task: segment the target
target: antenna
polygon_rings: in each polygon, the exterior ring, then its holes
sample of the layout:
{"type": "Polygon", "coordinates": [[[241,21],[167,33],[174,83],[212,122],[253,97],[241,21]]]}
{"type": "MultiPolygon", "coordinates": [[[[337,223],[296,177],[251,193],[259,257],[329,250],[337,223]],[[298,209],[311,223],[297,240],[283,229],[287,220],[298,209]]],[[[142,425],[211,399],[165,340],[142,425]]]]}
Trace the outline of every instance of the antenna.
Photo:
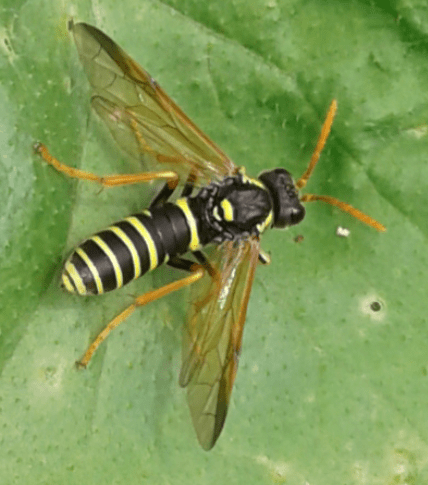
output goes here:
{"type": "MultiPolygon", "coordinates": [[[[319,159],[331,130],[332,125],[337,109],[337,101],[333,100],[331,103],[314,151],[307,168],[303,175],[298,179],[295,185],[298,190],[305,187],[319,159]]],[[[386,231],[386,227],[374,219],[348,204],[330,196],[310,194],[303,194],[300,199],[303,202],[318,201],[322,201],[338,208],[354,217],[364,223],[380,231],[386,231]]]]}

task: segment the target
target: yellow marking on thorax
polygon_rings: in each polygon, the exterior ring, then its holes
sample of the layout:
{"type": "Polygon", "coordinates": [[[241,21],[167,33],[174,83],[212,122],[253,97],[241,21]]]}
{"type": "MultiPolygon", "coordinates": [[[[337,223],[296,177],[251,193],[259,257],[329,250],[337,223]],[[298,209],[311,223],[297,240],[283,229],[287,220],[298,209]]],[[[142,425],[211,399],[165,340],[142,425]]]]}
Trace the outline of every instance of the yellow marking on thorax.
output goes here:
{"type": "Polygon", "coordinates": [[[222,220],[220,215],[219,213],[218,206],[215,206],[213,209],[212,213],[214,218],[218,221],[220,222],[222,220]]]}
{"type": "Polygon", "coordinates": [[[234,216],[234,212],[233,207],[229,200],[227,199],[223,199],[220,203],[220,205],[223,210],[223,216],[224,220],[229,222],[233,220],[234,216]]]}
{"type": "Polygon", "coordinates": [[[269,227],[272,222],[273,218],[273,211],[270,211],[268,215],[264,221],[257,225],[257,229],[258,229],[260,233],[262,233],[269,227]]]}
{"type": "Polygon", "coordinates": [[[261,188],[266,189],[265,185],[259,180],[254,178],[252,178],[246,175],[246,172],[245,167],[238,167],[238,172],[241,176],[243,182],[246,183],[255,185],[261,188]]]}

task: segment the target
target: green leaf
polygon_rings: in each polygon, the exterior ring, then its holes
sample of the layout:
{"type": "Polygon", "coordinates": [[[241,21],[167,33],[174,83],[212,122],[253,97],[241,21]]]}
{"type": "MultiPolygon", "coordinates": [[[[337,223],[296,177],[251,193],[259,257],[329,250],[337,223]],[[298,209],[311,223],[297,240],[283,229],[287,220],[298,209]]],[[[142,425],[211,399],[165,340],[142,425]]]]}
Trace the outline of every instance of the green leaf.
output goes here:
{"type": "Polygon", "coordinates": [[[39,484],[148,483],[261,484],[426,483],[428,446],[427,397],[428,390],[426,285],[428,214],[426,183],[428,177],[427,18],[425,2],[304,2],[300,0],[246,1],[155,1],[91,3],[80,0],[64,8],[55,2],[3,2],[0,27],[1,176],[0,261],[0,420],[2,447],[0,475],[1,483],[39,484]],[[86,371],[77,371],[73,365],[99,330],[137,295],[178,277],[165,267],[111,295],[85,299],[65,294],[57,287],[63,259],[79,241],[112,222],[147,206],[154,188],[145,186],[106,190],[62,177],[32,153],[32,144],[40,139],[62,162],[101,174],[134,172],[139,169],[117,149],[106,130],[90,111],[88,86],[65,22],[71,17],[99,26],[147,69],[182,108],[222,148],[251,174],[281,165],[299,177],[307,166],[330,101],[337,98],[339,108],[330,137],[307,191],[335,196],[370,214],[388,227],[382,235],[330,206],[308,203],[306,220],[288,232],[271,231],[263,237],[263,248],[271,253],[272,265],[258,269],[249,307],[241,359],[226,426],[215,448],[208,455],[198,447],[182,389],[178,387],[181,329],[186,314],[186,291],[139,310],[102,345],[86,371]],[[350,236],[342,239],[335,234],[339,225],[350,229],[350,236]]]}

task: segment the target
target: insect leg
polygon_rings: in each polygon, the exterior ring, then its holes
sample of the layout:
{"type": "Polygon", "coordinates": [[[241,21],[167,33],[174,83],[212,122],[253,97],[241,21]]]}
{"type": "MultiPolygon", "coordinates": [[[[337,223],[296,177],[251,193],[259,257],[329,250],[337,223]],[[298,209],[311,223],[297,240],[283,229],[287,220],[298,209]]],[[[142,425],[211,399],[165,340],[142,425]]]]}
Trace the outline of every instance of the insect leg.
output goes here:
{"type": "Polygon", "coordinates": [[[150,207],[151,208],[157,207],[164,204],[167,201],[174,191],[178,183],[178,179],[177,178],[177,183],[174,184],[170,183],[166,183],[164,186],[151,202],[150,207]]]}
{"type": "MultiPolygon", "coordinates": [[[[152,201],[149,208],[157,207],[163,205],[167,201],[174,191],[178,183],[178,177],[175,184],[168,182],[165,185],[152,201]]],[[[196,175],[191,172],[188,177],[182,192],[181,197],[186,197],[190,195],[194,187],[194,184],[196,180],[196,175]]]]}
{"type": "MultiPolygon", "coordinates": [[[[192,253],[200,264],[211,277],[215,280],[219,280],[219,275],[217,270],[213,267],[205,256],[201,251],[193,251],[192,253]]],[[[177,257],[175,257],[170,259],[167,263],[170,266],[179,269],[187,271],[192,271],[191,267],[195,264],[193,261],[177,257]]]]}
{"type": "MultiPolygon", "coordinates": [[[[193,251],[192,253],[199,262],[210,276],[216,284],[219,292],[220,280],[220,275],[218,271],[213,267],[205,256],[201,251],[193,251]]],[[[187,271],[191,271],[192,266],[196,263],[179,257],[175,257],[170,259],[167,263],[170,266],[179,269],[187,271]]],[[[203,306],[211,297],[211,293],[208,293],[204,299],[200,302],[195,304],[203,306]]]]}
{"type": "MultiPolygon", "coordinates": [[[[198,261],[204,268],[214,282],[217,293],[219,293],[221,289],[221,275],[217,268],[214,267],[209,261],[203,252],[196,250],[197,251],[192,251],[192,253],[198,261]]],[[[213,291],[209,291],[202,300],[195,303],[196,307],[203,307],[211,299],[213,291]]]]}
{"type": "Polygon", "coordinates": [[[197,178],[195,173],[191,172],[188,177],[182,192],[181,197],[186,197],[190,196],[195,186],[195,183],[197,178]]]}
{"type": "Polygon", "coordinates": [[[170,259],[166,264],[174,268],[179,269],[186,271],[192,271],[192,266],[196,265],[193,261],[178,257],[175,257],[170,259]]]}
{"type": "Polygon", "coordinates": [[[173,171],[160,171],[135,174],[129,174],[113,175],[102,177],[95,174],[68,166],[64,164],[50,154],[46,146],[41,143],[35,143],[34,148],[35,152],[39,154],[44,160],[58,171],[65,174],[69,177],[96,182],[106,187],[111,187],[151,181],[161,179],[168,180],[166,185],[170,185],[176,187],[180,178],[177,173],[173,171]]]}
{"type": "Polygon", "coordinates": [[[125,321],[136,309],[182,288],[190,285],[201,279],[205,272],[204,268],[198,264],[194,263],[189,269],[191,274],[177,281],[173,282],[155,290],[150,291],[136,298],[133,303],[117,316],[102,330],[91,344],[82,359],[76,363],[80,367],[86,367],[95,352],[99,346],[115,328],[125,321]]]}
{"type": "Polygon", "coordinates": [[[269,254],[260,248],[259,253],[259,257],[258,255],[259,262],[265,265],[267,265],[271,263],[271,259],[269,254]]]}
{"type": "Polygon", "coordinates": [[[213,267],[203,252],[196,250],[198,251],[193,251],[192,253],[198,261],[205,269],[207,272],[212,278],[218,282],[219,280],[219,274],[216,268],[213,267]]]}

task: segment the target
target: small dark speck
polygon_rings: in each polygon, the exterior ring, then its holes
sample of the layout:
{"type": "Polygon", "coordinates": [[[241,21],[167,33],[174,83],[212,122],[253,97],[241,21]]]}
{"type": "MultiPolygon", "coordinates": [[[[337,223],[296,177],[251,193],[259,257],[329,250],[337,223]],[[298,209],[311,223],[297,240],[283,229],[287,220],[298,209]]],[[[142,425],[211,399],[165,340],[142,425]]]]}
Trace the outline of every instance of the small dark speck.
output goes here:
{"type": "Polygon", "coordinates": [[[5,38],[3,39],[3,43],[7,50],[11,51],[11,45],[9,41],[9,39],[5,38]]]}
{"type": "Polygon", "coordinates": [[[370,303],[370,309],[374,312],[379,312],[382,308],[382,307],[381,303],[377,301],[374,301],[370,303]]]}

